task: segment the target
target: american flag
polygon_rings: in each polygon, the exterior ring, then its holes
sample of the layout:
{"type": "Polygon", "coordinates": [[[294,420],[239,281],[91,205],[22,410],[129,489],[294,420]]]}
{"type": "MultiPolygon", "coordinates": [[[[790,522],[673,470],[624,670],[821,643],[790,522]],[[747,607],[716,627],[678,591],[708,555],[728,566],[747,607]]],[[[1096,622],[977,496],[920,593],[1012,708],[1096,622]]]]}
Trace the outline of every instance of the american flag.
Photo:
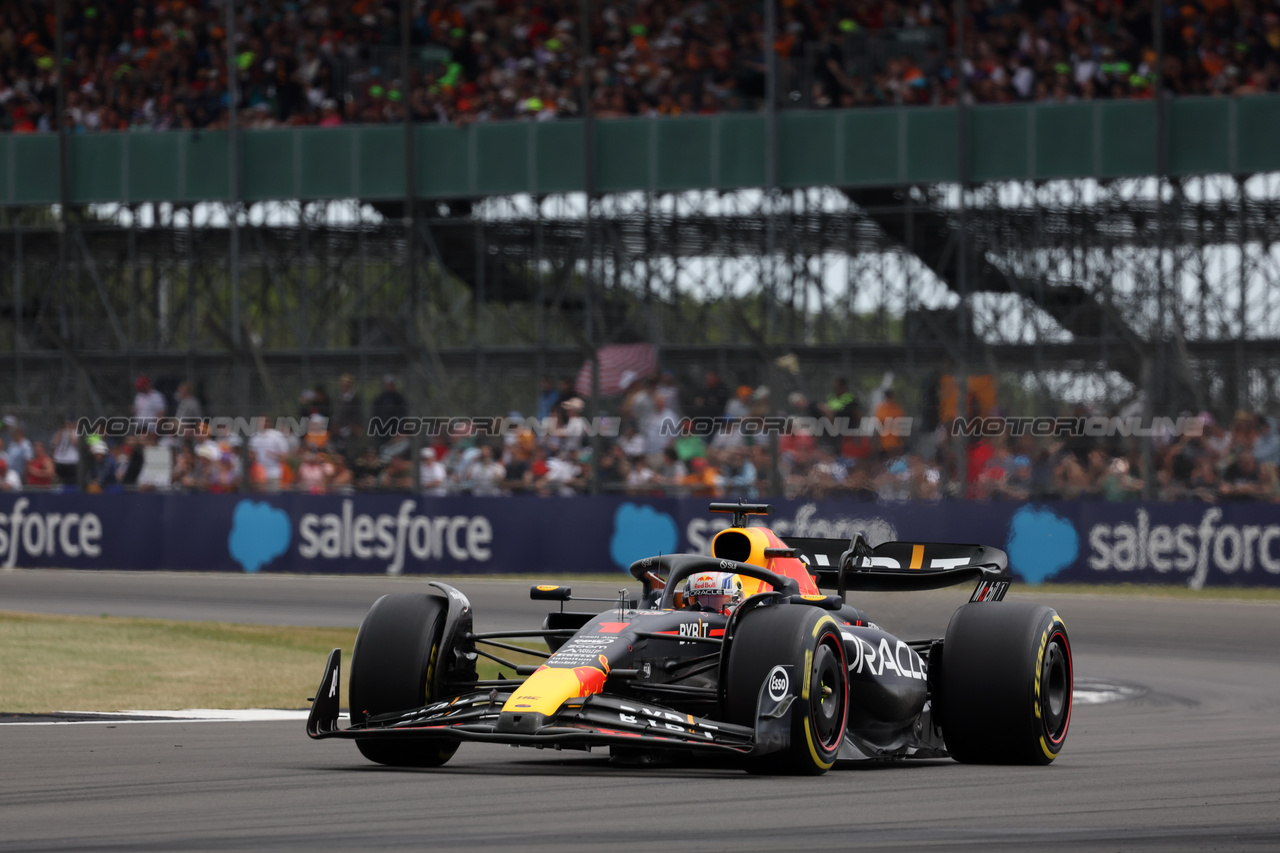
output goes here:
{"type": "MultiPolygon", "coordinates": [[[[637,344],[619,344],[606,346],[597,350],[597,359],[599,363],[599,389],[602,396],[616,395],[623,392],[622,378],[625,373],[632,372],[639,378],[655,377],[657,370],[657,350],[652,344],[641,343],[637,344]]],[[[583,398],[591,396],[592,387],[591,374],[591,361],[587,360],[582,366],[577,376],[574,391],[583,398]]]]}

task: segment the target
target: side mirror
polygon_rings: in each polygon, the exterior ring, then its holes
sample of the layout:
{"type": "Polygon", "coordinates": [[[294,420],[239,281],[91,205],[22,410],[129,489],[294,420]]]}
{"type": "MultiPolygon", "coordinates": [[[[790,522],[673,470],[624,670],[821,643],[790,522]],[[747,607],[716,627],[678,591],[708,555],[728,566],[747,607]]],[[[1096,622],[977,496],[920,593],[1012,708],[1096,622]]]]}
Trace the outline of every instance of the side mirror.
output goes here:
{"type": "Polygon", "coordinates": [[[571,596],[571,588],[557,585],[545,584],[533,585],[530,590],[530,596],[531,600],[539,600],[558,601],[562,602],[570,600],[571,596]]]}

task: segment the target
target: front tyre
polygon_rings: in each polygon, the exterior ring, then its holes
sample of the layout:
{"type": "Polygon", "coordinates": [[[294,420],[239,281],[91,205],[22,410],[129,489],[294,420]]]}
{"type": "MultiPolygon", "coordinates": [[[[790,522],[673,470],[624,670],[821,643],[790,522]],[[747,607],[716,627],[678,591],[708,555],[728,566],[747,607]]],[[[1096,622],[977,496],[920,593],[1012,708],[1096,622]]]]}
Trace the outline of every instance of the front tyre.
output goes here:
{"type": "MultiPolygon", "coordinates": [[[[417,593],[397,593],[383,596],[376,601],[361,624],[353,650],[349,690],[352,725],[363,725],[370,716],[421,707],[431,701],[431,688],[447,611],[447,602],[439,596],[417,593]]],[[[409,739],[398,736],[379,738],[356,738],[357,747],[366,758],[383,765],[411,767],[436,767],[444,764],[456,753],[457,741],[435,738],[409,739]]]]}
{"type": "Polygon", "coordinates": [[[956,760],[967,763],[1048,765],[1057,757],[1065,741],[1072,709],[1073,669],[1069,640],[1062,618],[1049,607],[1023,602],[982,603],[963,604],[952,616],[942,649],[941,681],[937,711],[947,749],[956,760]]]}
{"type": "Polygon", "coordinates": [[[784,752],[771,753],[751,759],[746,768],[753,772],[814,775],[823,773],[834,764],[844,738],[848,704],[848,678],[840,629],[828,612],[812,607],[784,604],[757,608],[745,614],[736,628],[727,663],[725,693],[726,712],[731,722],[755,727],[762,688],[778,669],[785,673],[792,700],[790,746],[784,752]]]}

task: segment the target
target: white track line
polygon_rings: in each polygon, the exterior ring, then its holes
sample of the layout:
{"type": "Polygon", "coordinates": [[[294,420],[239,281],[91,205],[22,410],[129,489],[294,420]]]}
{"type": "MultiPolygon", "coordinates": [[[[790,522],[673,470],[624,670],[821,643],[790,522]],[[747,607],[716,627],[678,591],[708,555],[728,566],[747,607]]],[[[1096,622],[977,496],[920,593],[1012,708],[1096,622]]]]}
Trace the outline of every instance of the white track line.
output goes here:
{"type": "Polygon", "coordinates": [[[1094,705],[1130,699],[1141,695],[1144,691],[1133,688],[1122,688],[1118,689],[1098,690],[1073,690],[1073,702],[1081,705],[1094,705]]]}
{"type": "MultiPolygon", "coordinates": [[[[305,710],[248,709],[221,710],[217,709],[186,709],[174,711],[152,710],[110,712],[56,712],[62,714],[82,714],[93,719],[0,722],[0,726],[110,725],[206,722],[236,722],[305,721],[310,713],[305,710]],[[131,719],[137,717],[155,717],[155,719],[131,719]]],[[[346,718],[347,714],[341,714],[339,718],[346,718]]]]}
{"type": "Polygon", "coordinates": [[[1073,702],[1082,705],[1094,705],[1137,698],[1147,692],[1145,688],[1139,686],[1114,684],[1105,682],[1081,679],[1076,681],[1073,692],[1073,702]]]}
{"type": "MultiPolygon", "coordinates": [[[[62,714],[75,714],[87,716],[92,719],[0,722],[0,726],[114,725],[160,723],[217,722],[246,722],[305,721],[310,713],[305,710],[254,709],[185,709],[181,710],[133,710],[117,712],[56,712],[62,714]],[[153,717],[156,719],[129,719],[138,717],[153,717]]],[[[1082,705],[1095,705],[1135,698],[1145,692],[1143,688],[1092,682],[1088,682],[1073,691],[1073,702],[1082,705]]],[[[345,713],[340,716],[345,719],[349,716],[345,713]]]]}

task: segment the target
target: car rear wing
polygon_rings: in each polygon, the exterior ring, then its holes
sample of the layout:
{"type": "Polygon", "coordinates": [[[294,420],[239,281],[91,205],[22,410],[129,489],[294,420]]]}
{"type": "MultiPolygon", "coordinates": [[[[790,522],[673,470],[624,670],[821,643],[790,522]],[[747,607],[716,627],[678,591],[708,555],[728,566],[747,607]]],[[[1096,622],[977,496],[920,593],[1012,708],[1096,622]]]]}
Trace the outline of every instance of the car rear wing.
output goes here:
{"type": "Polygon", "coordinates": [[[994,547],[970,544],[938,543],[886,542],[872,548],[859,533],[850,540],[791,537],[783,538],[791,554],[769,554],[769,556],[795,556],[806,562],[820,587],[837,589],[842,597],[847,589],[861,591],[909,591],[939,589],[971,581],[979,582],[970,601],[1000,601],[1008,588],[1007,570],[1008,558],[1004,551],[994,547]]]}

